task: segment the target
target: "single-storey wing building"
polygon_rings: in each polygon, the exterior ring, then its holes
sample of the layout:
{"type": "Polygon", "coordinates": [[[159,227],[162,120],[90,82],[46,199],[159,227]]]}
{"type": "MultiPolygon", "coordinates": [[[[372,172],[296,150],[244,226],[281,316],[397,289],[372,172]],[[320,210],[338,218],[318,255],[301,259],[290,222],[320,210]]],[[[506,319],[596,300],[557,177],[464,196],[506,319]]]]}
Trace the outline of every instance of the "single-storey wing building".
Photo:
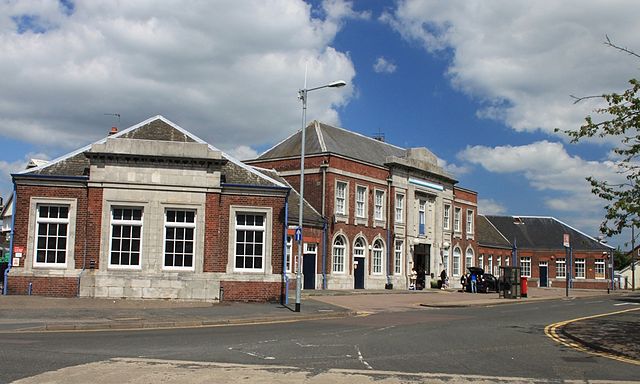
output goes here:
{"type": "Polygon", "coordinates": [[[9,294],[26,294],[115,298],[159,298],[201,300],[276,300],[282,296],[284,284],[283,268],[289,186],[231,157],[162,116],[156,116],[51,161],[12,175],[15,188],[13,203],[15,219],[13,231],[11,266],[7,282],[9,294]]]}

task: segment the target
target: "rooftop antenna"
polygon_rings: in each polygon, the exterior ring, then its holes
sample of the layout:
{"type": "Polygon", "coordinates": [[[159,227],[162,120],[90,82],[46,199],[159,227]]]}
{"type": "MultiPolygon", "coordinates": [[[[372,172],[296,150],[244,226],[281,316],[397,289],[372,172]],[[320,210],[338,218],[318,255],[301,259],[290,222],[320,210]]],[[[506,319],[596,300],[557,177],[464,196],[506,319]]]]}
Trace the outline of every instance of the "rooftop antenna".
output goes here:
{"type": "Polygon", "coordinates": [[[120,121],[121,115],[118,113],[104,113],[104,115],[117,117],[118,125],[120,125],[120,121]]]}
{"type": "Polygon", "coordinates": [[[381,142],[385,142],[385,135],[381,130],[381,128],[378,128],[378,133],[373,135],[373,139],[374,139],[381,142]]]}

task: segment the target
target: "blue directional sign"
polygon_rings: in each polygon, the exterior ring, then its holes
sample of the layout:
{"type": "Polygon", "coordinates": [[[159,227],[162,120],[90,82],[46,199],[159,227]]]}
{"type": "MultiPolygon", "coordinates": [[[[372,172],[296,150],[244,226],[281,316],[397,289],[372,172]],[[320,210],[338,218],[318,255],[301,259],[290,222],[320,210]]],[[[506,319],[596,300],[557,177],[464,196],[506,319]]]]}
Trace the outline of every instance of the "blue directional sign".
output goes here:
{"type": "Polygon", "coordinates": [[[299,243],[302,239],[302,228],[300,227],[296,227],[295,234],[295,241],[299,243]]]}

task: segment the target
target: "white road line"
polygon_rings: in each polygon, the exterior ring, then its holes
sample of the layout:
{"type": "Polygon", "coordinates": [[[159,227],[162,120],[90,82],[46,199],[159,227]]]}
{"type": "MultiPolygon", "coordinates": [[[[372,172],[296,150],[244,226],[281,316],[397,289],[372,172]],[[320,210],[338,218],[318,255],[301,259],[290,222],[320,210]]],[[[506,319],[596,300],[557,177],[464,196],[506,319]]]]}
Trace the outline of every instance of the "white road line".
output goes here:
{"type": "Polygon", "coordinates": [[[612,304],[615,306],[633,305],[640,305],[639,303],[629,302],[624,302],[620,303],[612,304]]]}
{"type": "Polygon", "coordinates": [[[355,345],[355,348],[357,352],[358,356],[358,360],[364,364],[367,369],[372,370],[373,368],[364,360],[358,345],[355,345]]]}
{"type": "Polygon", "coordinates": [[[250,356],[265,360],[275,360],[275,357],[270,356],[266,356],[258,354],[259,353],[248,352],[240,350],[236,350],[231,347],[229,347],[228,350],[232,350],[250,356]]]}

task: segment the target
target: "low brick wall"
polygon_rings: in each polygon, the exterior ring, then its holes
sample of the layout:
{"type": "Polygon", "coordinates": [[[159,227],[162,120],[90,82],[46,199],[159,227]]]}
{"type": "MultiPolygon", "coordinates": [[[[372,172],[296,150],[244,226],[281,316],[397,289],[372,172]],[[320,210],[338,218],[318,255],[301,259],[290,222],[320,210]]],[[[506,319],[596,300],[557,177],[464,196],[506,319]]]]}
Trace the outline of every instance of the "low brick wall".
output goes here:
{"type": "Polygon", "coordinates": [[[8,294],[19,295],[27,295],[29,292],[29,283],[32,283],[32,288],[31,295],[58,297],[73,297],[77,296],[78,290],[78,282],[77,278],[69,277],[42,277],[20,276],[8,276],[8,294]]]}
{"type": "Polygon", "coordinates": [[[223,301],[240,301],[247,302],[276,301],[280,300],[283,288],[283,284],[279,282],[238,281],[221,281],[220,284],[224,291],[223,301]]]}

